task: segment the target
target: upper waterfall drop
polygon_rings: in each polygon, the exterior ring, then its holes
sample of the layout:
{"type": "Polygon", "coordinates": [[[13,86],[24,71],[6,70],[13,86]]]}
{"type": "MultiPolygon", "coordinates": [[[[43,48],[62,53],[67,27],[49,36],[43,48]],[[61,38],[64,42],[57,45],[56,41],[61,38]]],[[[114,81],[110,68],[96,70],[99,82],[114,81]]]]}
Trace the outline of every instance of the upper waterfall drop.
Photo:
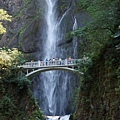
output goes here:
{"type": "MultiPolygon", "coordinates": [[[[73,54],[74,58],[77,58],[78,54],[77,56],[78,53],[77,52],[78,43],[77,42],[77,37],[73,37],[73,43],[74,49],[73,54]]],[[[78,27],[77,20],[75,16],[74,15],[74,19],[73,30],[74,32],[78,27]]]]}
{"type": "Polygon", "coordinates": [[[56,45],[55,46],[56,40],[56,30],[55,29],[57,20],[56,22],[56,15],[55,17],[56,13],[55,7],[57,0],[52,1],[54,0],[46,0],[47,6],[46,11],[47,9],[45,16],[46,21],[47,25],[47,32],[46,30],[47,34],[45,48],[46,48],[45,51],[45,57],[50,59],[51,58],[55,57],[56,45]]]}
{"type": "Polygon", "coordinates": [[[74,15],[74,22],[73,27],[73,31],[77,29],[78,28],[77,21],[76,17],[74,15]]]}

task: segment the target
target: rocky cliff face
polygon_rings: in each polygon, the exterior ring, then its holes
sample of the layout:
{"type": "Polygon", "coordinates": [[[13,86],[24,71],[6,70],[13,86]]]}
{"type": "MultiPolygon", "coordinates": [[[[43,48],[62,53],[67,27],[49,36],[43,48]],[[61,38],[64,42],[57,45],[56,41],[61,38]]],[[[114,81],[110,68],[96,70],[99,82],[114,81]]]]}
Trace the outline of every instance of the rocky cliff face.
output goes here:
{"type": "Polygon", "coordinates": [[[0,41],[0,45],[1,47],[6,46],[10,48],[16,47],[20,49],[22,51],[27,53],[31,53],[36,52],[37,44],[38,41],[37,36],[38,31],[39,23],[38,21],[40,16],[40,12],[38,8],[37,10],[36,7],[37,2],[34,0],[7,0],[5,1],[1,1],[0,5],[1,4],[2,5],[1,7],[8,11],[8,13],[12,15],[13,17],[13,19],[11,23],[7,24],[7,33],[4,35],[0,41]]]}
{"type": "MultiPolygon", "coordinates": [[[[44,27],[43,29],[43,25],[46,24],[44,20],[44,16],[45,8],[44,9],[45,4],[45,0],[4,0],[6,1],[2,0],[0,2],[0,7],[3,8],[8,11],[8,13],[12,15],[13,17],[13,19],[11,23],[5,23],[5,25],[7,28],[7,32],[2,38],[0,41],[0,47],[6,46],[10,48],[16,47],[20,50],[27,54],[32,55],[32,54],[37,55],[38,52],[41,52],[41,54],[45,54],[43,53],[42,52],[42,45],[44,41],[44,37],[43,33],[47,32],[46,31],[44,27]]],[[[69,33],[67,32],[72,31],[74,22],[75,15],[79,26],[82,26],[84,22],[87,18],[84,12],[82,12],[78,14],[75,13],[75,9],[77,0],[76,1],[68,0],[58,0],[58,6],[56,6],[58,9],[58,21],[66,12],[66,15],[63,20],[61,25],[66,27],[65,30],[62,30],[66,33],[69,33]]]]}
{"type": "Polygon", "coordinates": [[[99,56],[93,60],[93,64],[92,65],[85,73],[82,80],[81,81],[81,88],[79,93],[78,107],[76,112],[76,116],[75,120],[119,120],[120,118],[119,112],[120,110],[120,65],[120,60],[119,62],[120,56],[120,49],[117,48],[118,43],[119,45],[120,39],[120,38],[117,38],[103,48],[99,56]]]}

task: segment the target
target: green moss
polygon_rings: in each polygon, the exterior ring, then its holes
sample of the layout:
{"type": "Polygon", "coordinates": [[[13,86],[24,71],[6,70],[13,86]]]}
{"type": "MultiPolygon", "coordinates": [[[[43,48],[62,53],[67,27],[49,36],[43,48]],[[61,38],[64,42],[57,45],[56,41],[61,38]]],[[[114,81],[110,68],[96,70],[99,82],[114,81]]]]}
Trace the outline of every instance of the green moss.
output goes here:
{"type": "Polygon", "coordinates": [[[120,71],[119,64],[120,66],[119,58],[120,60],[119,53],[119,52],[115,50],[116,43],[117,45],[118,43],[117,42],[113,40],[111,45],[111,43],[110,43],[101,50],[99,56],[97,56],[93,58],[90,66],[88,65],[87,67],[86,65],[82,67],[84,74],[80,83],[79,101],[77,111],[75,114],[75,118],[73,119],[79,119],[77,118],[84,119],[102,120],[106,119],[115,120],[119,118],[118,105],[119,107],[120,83],[120,71]]]}

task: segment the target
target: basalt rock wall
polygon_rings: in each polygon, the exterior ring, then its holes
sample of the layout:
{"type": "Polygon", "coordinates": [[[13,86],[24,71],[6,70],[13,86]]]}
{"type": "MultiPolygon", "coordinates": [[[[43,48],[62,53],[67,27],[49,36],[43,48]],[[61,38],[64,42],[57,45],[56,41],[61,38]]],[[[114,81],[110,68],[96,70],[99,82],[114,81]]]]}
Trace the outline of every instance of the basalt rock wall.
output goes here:
{"type": "Polygon", "coordinates": [[[119,115],[120,107],[120,60],[119,62],[120,56],[120,49],[117,48],[117,44],[118,45],[120,41],[120,37],[113,40],[107,45],[102,49],[99,56],[93,59],[93,62],[91,66],[85,73],[82,80],[81,81],[81,87],[79,93],[78,104],[77,108],[78,106],[75,116],[75,120],[119,120],[120,118],[120,113],[119,115]]]}
{"type": "MultiPolygon", "coordinates": [[[[44,28],[44,24],[46,24],[44,18],[44,13],[46,8],[44,7],[45,5],[45,0],[4,0],[6,1],[2,0],[0,2],[0,8],[2,8],[8,11],[9,14],[13,16],[12,21],[13,22],[8,23],[4,23],[4,24],[7,28],[7,33],[3,35],[2,39],[0,41],[0,47],[7,47],[11,48],[16,47],[23,52],[30,55],[37,55],[38,52],[42,54],[45,54],[41,52],[43,48],[42,48],[44,40],[44,35],[46,35],[47,34],[42,34],[46,32],[46,28],[44,28]]],[[[58,6],[56,6],[58,10],[57,17],[58,15],[58,22],[66,11],[66,14],[63,19],[62,24],[65,28],[64,32],[67,33],[70,31],[72,31],[74,22],[74,16],[76,16],[78,24],[78,26],[82,26],[87,17],[86,16],[84,12],[81,12],[76,14],[76,6],[77,0],[76,1],[68,0],[58,0],[58,6]]]]}
{"type": "Polygon", "coordinates": [[[6,46],[10,48],[17,47],[17,48],[25,53],[32,53],[36,52],[37,48],[38,38],[38,33],[37,35],[39,28],[40,10],[41,9],[37,8],[37,1],[35,0],[8,0],[4,1],[1,1],[1,5],[0,7],[8,11],[9,14],[13,16],[12,18],[12,22],[10,23],[5,23],[5,25],[7,28],[7,32],[2,38],[0,41],[0,47],[6,46]]]}

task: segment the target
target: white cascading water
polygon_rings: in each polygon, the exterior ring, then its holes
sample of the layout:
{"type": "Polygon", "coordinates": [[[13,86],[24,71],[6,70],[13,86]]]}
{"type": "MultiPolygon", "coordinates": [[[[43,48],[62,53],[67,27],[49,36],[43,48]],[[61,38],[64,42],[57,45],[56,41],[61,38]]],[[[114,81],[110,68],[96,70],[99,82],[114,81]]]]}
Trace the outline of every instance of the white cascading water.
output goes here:
{"type": "Polygon", "coordinates": [[[68,12],[69,12],[70,8],[62,15],[62,16],[57,24],[58,28],[59,27],[62,21],[68,12]]]}
{"type": "MultiPolygon", "coordinates": [[[[56,32],[55,28],[56,22],[55,16],[56,12],[54,9],[57,1],[56,0],[52,1],[54,0],[46,0],[47,5],[45,17],[47,25],[47,32],[46,30],[47,35],[44,48],[45,58],[43,59],[49,59],[47,60],[51,59],[56,58],[56,32]]],[[[43,83],[44,81],[44,93],[45,97],[47,100],[48,108],[47,106],[48,112],[51,115],[55,115],[56,107],[55,99],[54,95],[54,91],[56,86],[55,77],[55,72],[52,71],[44,73],[42,77],[44,79],[43,83]]],[[[46,105],[44,105],[45,110],[46,109],[46,105]]]]}
{"type": "Polygon", "coordinates": [[[47,27],[47,32],[46,30],[47,34],[47,35],[45,47],[45,55],[46,53],[45,57],[48,59],[57,57],[56,56],[55,54],[56,52],[56,44],[55,46],[56,40],[56,27],[55,29],[57,21],[56,21],[55,17],[56,19],[55,15],[56,15],[55,7],[57,0],[46,0],[47,6],[46,16],[44,17],[46,17],[47,27]]]}
{"type": "MultiPolygon", "coordinates": [[[[74,37],[73,40],[74,51],[73,56],[74,54],[74,58],[77,58],[77,46],[78,48],[77,44],[78,45],[77,41],[77,37],[74,37]]],[[[73,31],[75,31],[78,27],[76,17],[74,17],[74,18],[73,31]]]]}
{"type": "MultiPolygon", "coordinates": [[[[75,86],[74,76],[72,78],[70,73],[62,71],[51,71],[47,72],[41,73],[36,84],[36,88],[34,88],[34,94],[36,98],[37,99],[41,109],[42,110],[44,115],[48,116],[47,120],[69,120],[70,116],[69,114],[73,111],[72,102],[72,96],[73,92],[72,87],[75,86]],[[74,81],[73,83],[72,84],[71,79],[74,81]]],[[[43,46],[44,60],[47,59],[49,60],[50,59],[58,57],[62,58],[66,57],[65,54],[67,55],[68,49],[70,48],[65,49],[59,48],[57,47],[57,43],[59,40],[60,39],[61,40],[65,33],[62,31],[60,26],[61,26],[64,19],[70,9],[69,9],[62,15],[60,20],[58,22],[57,19],[57,13],[56,8],[57,4],[57,0],[45,0],[46,4],[45,12],[46,30],[46,34],[43,46]]],[[[77,29],[76,28],[77,23],[75,17],[74,21],[73,30],[77,29]]],[[[62,26],[62,29],[64,29],[64,26],[62,26]]],[[[75,51],[74,48],[73,51],[75,51]]],[[[74,46],[74,41],[73,44],[74,46]]]]}
{"type": "MultiPolygon", "coordinates": [[[[47,34],[46,43],[44,47],[45,49],[45,59],[57,58],[56,57],[56,47],[57,35],[57,31],[58,33],[56,26],[57,22],[56,17],[56,11],[55,6],[57,2],[57,0],[46,0],[47,5],[47,9],[45,17],[46,18],[47,26],[47,32],[46,30],[47,34]]],[[[61,101],[63,102],[58,103],[56,98],[58,97],[55,94],[55,90],[57,89],[55,89],[58,83],[56,80],[58,79],[58,76],[55,75],[60,75],[55,71],[49,71],[51,72],[47,72],[43,75],[45,75],[47,79],[44,80],[44,88],[45,86],[44,92],[45,92],[48,104],[48,107],[50,115],[56,115],[58,110],[56,109],[60,109],[59,114],[63,114],[65,113],[64,108],[62,110],[61,107],[64,107],[64,103],[66,102],[61,101]],[[56,104],[61,104],[61,106],[58,105],[56,104]],[[58,106],[60,107],[58,108],[57,108],[58,106]]],[[[69,120],[69,116],[65,116],[65,117],[59,119],[64,120],[69,120]]],[[[67,85],[63,85],[61,89],[66,90],[67,85]]],[[[66,82],[63,83],[66,84],[66,82]]],[[[64,91],[65,93],[67,92],[65,91],[64,91]]],[[[62,94],[64,94],[63,92],[62,94]]],[[[54,119],[53,117],[52,119],[54,119]]]]}

